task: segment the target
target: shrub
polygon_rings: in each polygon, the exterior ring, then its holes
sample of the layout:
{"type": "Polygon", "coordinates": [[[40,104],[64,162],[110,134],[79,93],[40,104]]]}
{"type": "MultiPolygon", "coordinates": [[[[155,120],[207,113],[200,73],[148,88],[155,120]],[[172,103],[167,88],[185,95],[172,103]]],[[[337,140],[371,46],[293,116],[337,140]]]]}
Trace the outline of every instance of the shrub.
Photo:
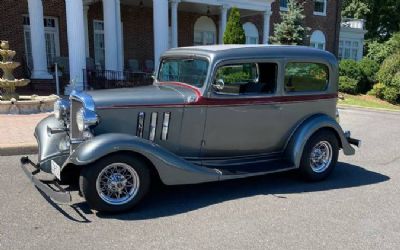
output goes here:
{"type": "Polygon", "coordinates": [[[356,94],[359,92],[358,87],[358,81],[347,76],[340,76],[339,79],[339,91],[342,92],[350,94],[356,94]]]}
{"type": "Polygon", "coordinates": [[[366,45],[367,51],[368,51],[367,56],[369,59],[373,60],[379,64],[380,64],[388,57],[392,54],[398,52],[400,49],[400,32],[394,34],[393,35],[388,41],[381,43],[377,41],[368,41],[366,45]]]}
{"type": "Polygon", "coordinates": [[[362,74],[362,78],[359,84],[360,88],[361,93],[365,93],[372,89],[373,86],[376,82],[376,75],[379,69],[379,64],[372,60],[368,58],[364,57],[361,61],[358,62],[359,69],[361,70],[362,74]]]}
{"type": "Polygon", "coordinates": [[[374,85],[372,89],[368,92],[368,94],[374,96],[378,98],[383,99],[384,97],[383,93],[385,89],[385,85],[381,83],[378,83],[374,85]]]}
{"type": "MultiPolygon", "coordinates": [[[[387,86],[392,86],[392,84],[397,84],[396,80],[392,83],[392,81],[397,73],[400,72],[400,53],[397,53],[385,59],[385,60],[381,66],[377,74],[377,78],[379,81],[387,86]]],[[[400,83],[396,86],[400,87],[400,83]]]]}
{"type": "Polygon", "coordinates": [[[348,77],[356,80],[359,81],[362,79],[363,75],[363,74],[357,62],[353,60],[344,59],[346,60],[341,60],[339,66],[339,75],[342,76],[346,76],[348,77]]]}
{"type": "Polygon", "coordinates": [[[387,43],[381,43],[377,41],[371,41],[367,43],[366,46],[368,52],[366,56],[370,59],[380,64],[389,56],[392,51],[392,48],[389,47],[385,44],[387,43]]]}
{"type": "Polygon", "coordinates": [[[379,64],[376,62],[368,58],[364,57],[360,62],[359,60],[359,68],[361,69],[363,76],[367,80],[371,82],[375,82],[376,80],[376,74],[379,70],[379,64]]]}
{"type": "Polygon", "coordinates": [[[384,91],[383,92],[383,99],[384,99],[389,102],[393,104],[395,104],[399,102],[399,95],[400,97],[399,89],[395,87],[385,87],[384,91]]]}

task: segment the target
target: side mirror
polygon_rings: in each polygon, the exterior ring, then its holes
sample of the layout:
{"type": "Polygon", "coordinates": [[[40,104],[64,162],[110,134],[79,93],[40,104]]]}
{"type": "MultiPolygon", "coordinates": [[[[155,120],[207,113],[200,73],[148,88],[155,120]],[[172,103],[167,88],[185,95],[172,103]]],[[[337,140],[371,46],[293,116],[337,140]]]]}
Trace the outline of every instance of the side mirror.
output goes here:
{"type": "Polygon", "coordinates": [[[221,79],[219,79],[215,81],[212,85],[214,89],[219,91],[224,89],[224,85],[225,85],[224,81],[221,79]]]}

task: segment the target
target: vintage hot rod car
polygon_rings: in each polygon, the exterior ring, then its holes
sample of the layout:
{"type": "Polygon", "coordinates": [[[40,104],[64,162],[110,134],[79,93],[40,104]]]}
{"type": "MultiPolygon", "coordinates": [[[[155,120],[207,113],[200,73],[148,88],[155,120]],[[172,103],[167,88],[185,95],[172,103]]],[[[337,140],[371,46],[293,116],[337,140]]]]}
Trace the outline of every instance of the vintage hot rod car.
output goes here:
{"type": "Polygon", "coordinates": [[[85,92],[73,92],[68,99],[61,99],[55,103],[54,114],[41,121],[37,126],[35,132],[39,147],[38,164],[34,163],[26,157],[21,158],[21,164],[25,172],[39,189],[57,202],[71,202],[71,196],[57,182],[67,182],[74,176],[79,177],[79,185],[81,193],[92,208],[101,211],[120,211],[128,209],[139,203],[146,194],[152,182],[157,178],[167,185],[191,184],[225,180],[295,169],[308,180],[316,181],[326,178],[331,172],[337,162],[340,148],[347,155],[352,155],[356,152],[350,144],[360,146],[360,141],[350,137],[350,132],[343,132],[337,120],[338,66],[336,58],[328,52],[307,47],[287,46],[216,45],[173,49],[163,54],[153,85],[133,88],[101,90],[85,92]],[[51,188],[35,176],[40,170],[55,175],[57,189],[51,188]],[[29,170],[29,164],[36,168],[33,172],[29,170]]]}

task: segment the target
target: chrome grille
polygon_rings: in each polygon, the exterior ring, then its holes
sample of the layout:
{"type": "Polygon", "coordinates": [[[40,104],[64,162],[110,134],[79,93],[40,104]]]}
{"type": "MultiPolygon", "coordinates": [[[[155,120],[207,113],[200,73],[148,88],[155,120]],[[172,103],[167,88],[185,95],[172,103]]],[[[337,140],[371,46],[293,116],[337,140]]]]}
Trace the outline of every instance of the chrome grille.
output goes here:
{"type": "Polygon", "coordinates": [[[79,131],[76,121],[76,115],[77,113],[83,106],[82,102],[79,101],[71,98],[70,120],[70,137],[72,141],[78,140],[82,140],[83,138],[83,133],[79,131]]]}

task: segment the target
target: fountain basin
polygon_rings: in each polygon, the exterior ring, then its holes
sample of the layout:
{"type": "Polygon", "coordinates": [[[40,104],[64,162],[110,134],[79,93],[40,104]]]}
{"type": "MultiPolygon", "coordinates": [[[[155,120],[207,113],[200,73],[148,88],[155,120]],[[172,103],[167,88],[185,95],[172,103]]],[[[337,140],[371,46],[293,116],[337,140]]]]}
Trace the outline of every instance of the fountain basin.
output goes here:
{"type": "Polygon", "coordinates": [[[44,96],[38,96],[34,95],[32,96],[20,96],[18,100],[12,99],[9,101],[0,101],[0,114],[30,114],[50,112],[53,111],[54,102],[60,98],[56,95],[44,96]]]}

